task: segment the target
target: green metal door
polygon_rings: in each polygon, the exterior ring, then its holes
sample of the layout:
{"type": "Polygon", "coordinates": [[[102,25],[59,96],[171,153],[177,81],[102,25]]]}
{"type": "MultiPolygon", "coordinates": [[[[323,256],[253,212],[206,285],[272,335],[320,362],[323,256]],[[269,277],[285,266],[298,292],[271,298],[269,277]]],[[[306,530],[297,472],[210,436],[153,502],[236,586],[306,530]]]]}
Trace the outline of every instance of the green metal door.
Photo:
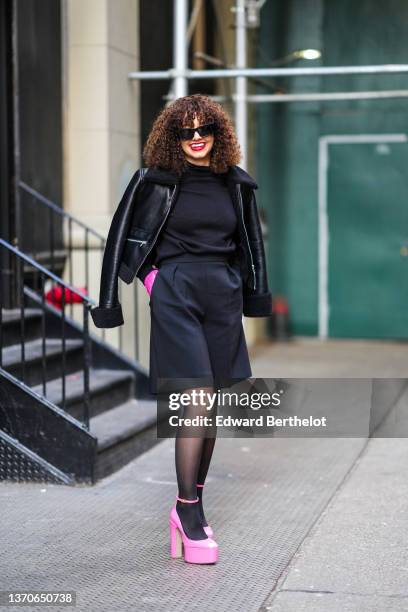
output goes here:
{"type": "Polygon", "coordinates": [[[327,184],[327,222],[328,226],[327,265],[328,336],[335,337],[375,338],[408,338],[408,143],[384,142],[367,143],[331,143],[328,153],[327,184]]]}

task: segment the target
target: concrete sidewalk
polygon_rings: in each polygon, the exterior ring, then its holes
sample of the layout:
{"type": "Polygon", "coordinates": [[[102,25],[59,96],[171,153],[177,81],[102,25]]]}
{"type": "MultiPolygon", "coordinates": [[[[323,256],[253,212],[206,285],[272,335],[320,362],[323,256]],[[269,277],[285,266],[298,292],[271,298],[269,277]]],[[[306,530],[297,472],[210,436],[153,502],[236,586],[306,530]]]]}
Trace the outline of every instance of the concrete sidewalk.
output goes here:
{"type": "Polygon", "coordinates": [[[314,337],[295,336],[288,341],[264,341],[249,349],[254,375],[258,377],[307,378],[329,378],[354,377],[367,378],[408,378],[408,365],[407,361],[408,347],[408,341],[377,340],[363,339],[321,339],[314,337]]]}
{"type": "Polygon", "coordinates": [[[362,455],[301,546],[274,590],[261,609],[276,612],[375,612],[379,611],[396,612],[408,611],[408,482],[407,478],[408,444],[406,439],[378,439],[371,439],[362,455]]]}
{"type": "Polygon", "coordinates": [[[219,612],[235,610],[258,611],[273,589],[277,580],[343,480],[366,444],[365,439],[241,439],[221,438],[217,440],[204,496],[206,515],[214,530],[220,548],[219,561],[216,565],[196,566],[169,557],[168,515],[177,491],[174,464],[174,440],[165,440],[115,474],[93,487],[44,486],[32,484],[0,484],[1,521],[0,526],[0,590],[74,590],[77,594],[77,610],[97,612],[200,610],[219,612]]]}
{"type": "MultiPolygon", "coordinates": [[[[405,439],[382,438],[218,438],[204,493],[204,507],[220,548],[219,562],[212,566],[194,566],[169,557],[168,515],[177,491],[174,462],[174,439],[164,440],[118,472],[93,487],[0,483],[0,590],[75,590],[78,612],[190,611],[228,612],[232,610],[292,612],[408,610],[408,570],[407,547],[408,517],[406,472],[408,447],[405,439]]],[[[273,365],[266,356],[253,357],[254,376],[306,377],[301,356],[313,343],[301,341],[275,353],[273,365]],[[289,372],[284,364],[294,367],[289,372]]],[[[395,431],[408,433],[407,391],[376,435],[394,435],[395,431]]],[[[316,350],[310,376],[318,377],[323,357],[316,350]]],[[[363,355],[352,351],[347,377],[363,355]]],[[[324,370],[329,377],[337,377],[335,358],[324,370]]],[[[389,351],[387,345],[381,358],[384,365],[389,351]]],[[[372,357],[366,346],[366,362],[372,357]]],[[[28,610],[42,610],[37,607],[24,607],[28,610]]]]}
{"type": "Polygon", "coordinates": [[[408,451],[407,438],[390,438],[381,436],[408,435],[408,393],[405,392],[370,440],[344,481],[306,538],[261,609],[276,612],[376,612],[380,610],[395,612],[408,611],[408,481],[407,477],[408,451]]]}

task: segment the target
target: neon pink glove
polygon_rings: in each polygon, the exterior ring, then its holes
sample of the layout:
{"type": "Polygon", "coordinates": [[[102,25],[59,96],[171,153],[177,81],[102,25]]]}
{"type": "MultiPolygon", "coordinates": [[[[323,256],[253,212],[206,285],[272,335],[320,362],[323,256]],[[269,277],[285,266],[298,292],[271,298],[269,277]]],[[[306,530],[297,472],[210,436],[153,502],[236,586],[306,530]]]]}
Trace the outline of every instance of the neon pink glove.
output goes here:
{"type": "Polygon", "coordinates": [[[149,295],[150,297],[151,292],[155,279],[156,276],[159,271],[158,269],[152,269],[146,276],[144,280],[144,285],[146,288],[149,295]]]}

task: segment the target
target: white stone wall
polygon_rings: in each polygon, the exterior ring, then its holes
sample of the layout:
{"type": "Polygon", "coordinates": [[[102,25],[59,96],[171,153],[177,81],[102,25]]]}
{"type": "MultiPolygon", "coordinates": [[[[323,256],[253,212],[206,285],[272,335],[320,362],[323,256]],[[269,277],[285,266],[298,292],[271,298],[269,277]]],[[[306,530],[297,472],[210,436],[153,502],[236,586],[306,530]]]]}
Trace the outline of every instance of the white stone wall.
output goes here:
{"type": "MultiPolygon", "coordinates": [[[[141,164],[140,156],[139,95],[140,86],[138,82],[128,80],[128,72],[139,69],[139,0],[64,0],[63,13],[64,67],[63,71],[64,97],[64,194],[65,209],[106,237],[112,216],[133,173],[141,164]]],[[[123,335],[125,353],[132,354],[134,335],[133,327],[134,285],[126,285],[120,281],[126,330],[123,335]]],[[[148,358],[148,296],[140,282],[136,278],[141,334],[140,341],[141,361],[147,368],[148,358]]],[[[98,299],[101,265],[101,257],[95,255],[91,268],[91,297],[98,299]]],[[[106,330],[107,339],[115,343],[120,329],[106,330]]],[[[76,238],[79,242],[83,235],[77,234],[76,238]]],[[[77,275],[81,261],[78,256],[77,275]]],[[[92,331],[99,332],[94,326],[91,321],[92,331]]]]}

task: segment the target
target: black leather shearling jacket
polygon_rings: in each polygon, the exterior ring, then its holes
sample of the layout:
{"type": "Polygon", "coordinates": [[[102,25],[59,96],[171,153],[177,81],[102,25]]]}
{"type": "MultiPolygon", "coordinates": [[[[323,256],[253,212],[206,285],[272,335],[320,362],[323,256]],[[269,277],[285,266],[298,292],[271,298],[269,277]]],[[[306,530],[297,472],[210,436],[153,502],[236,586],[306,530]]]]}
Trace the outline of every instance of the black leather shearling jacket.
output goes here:
{"type": "MultiPolygon", "coordinates": [[[[92,309],[91,314],[95,326],[101,328],[111,328],[124,324],[122,308],[118,298],[118,277],[129,285],[136,275],[141,281],[145,274],[149,255],[155,244],[178,195],[179,179],[175,172],[153,166],[139,169],[133,175],[117,207],[112,219],[104,251],[100,283],[99,306],[92,309]]],[[[268,285],[264,245],[254,191],[258,186],[248,173],[237,165],[229,167],[227,174],[227,183],[238,218],[238,230],[237,239],[238,255],[243,283],[243,315],[249,317],[268,316],[272,314],[272,297],[268,285]]]]}

